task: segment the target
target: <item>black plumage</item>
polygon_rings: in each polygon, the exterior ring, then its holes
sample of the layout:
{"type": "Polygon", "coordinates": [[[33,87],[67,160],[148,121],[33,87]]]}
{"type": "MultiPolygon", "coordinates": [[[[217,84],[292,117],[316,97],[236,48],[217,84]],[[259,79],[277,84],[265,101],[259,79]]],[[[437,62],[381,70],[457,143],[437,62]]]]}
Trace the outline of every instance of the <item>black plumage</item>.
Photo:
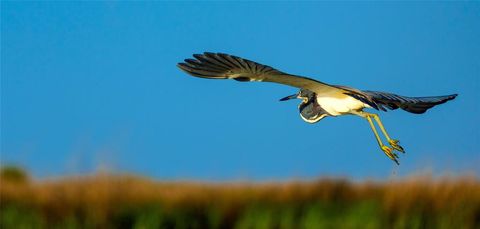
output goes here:
{"type": "Polygon", "coordinates": [[[396,110],[394,109],[400,108],[411,113],[420,114],[424,113],[429,109],[437,105],[442,104],[457,97],[457,94],[448,95],[442,96],[418,97],[412,97],[402,96],[390,93],[373,91],[363,91],[366,95],[370,97],[379,107],[385,107],[391,110],[396,110]]]}

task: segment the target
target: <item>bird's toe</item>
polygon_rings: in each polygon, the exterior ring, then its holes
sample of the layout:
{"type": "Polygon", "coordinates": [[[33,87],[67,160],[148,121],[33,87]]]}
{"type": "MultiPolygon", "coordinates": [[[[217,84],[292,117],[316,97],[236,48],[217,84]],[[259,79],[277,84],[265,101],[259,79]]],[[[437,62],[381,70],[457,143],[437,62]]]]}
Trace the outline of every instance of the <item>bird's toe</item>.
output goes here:
{"type": "Polygon", "coordinates": [[[393,148],[391,148],[387,146],[382,146],[381,148],[384,153],[392,160],[398,165],[399,165],[398,159],[397,161],[398,156],[394,151],[393,153],[393,148]]]}
{"type": "Polygon", "coordinates": [[[405,153],[405,151],[403,147],[398,144],[399,142],[398,140],[394,140],[392,139],[388,141],[391,147],[396,150],[400,152],[405,153]]]}

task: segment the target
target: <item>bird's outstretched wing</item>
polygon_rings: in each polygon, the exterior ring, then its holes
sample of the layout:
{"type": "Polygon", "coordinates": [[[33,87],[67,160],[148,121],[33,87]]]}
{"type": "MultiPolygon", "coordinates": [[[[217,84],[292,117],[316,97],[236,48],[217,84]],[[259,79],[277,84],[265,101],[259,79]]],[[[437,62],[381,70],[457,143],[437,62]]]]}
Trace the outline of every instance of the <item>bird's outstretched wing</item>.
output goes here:
{"type": "Polygon", "coordinates": [[[363,91],[363,93],[370,97],[373,102],[375,102],[380,109],[385,110],[384,106],[389,109],[394,110],[400,108],[406,111],[417,114],[421,114],[425,112],[432,107],[446,102],[455,98],[458,95],[456,94],[441,96],[419,97],[410,97],[402,96],[390,93],[373,91],[363,91]]]}
{"type": "Polygon", "coordinates": [[[197,59],[187,59],[182,63],[177,63],[179,68],[189,74],[197,77],[215,79],[232,79],[244,82],[256,81],[277,83],[310,90],[318,94],[333,95],[346,93],[343,89],[309,78],[288,74],[275,69],[269,66],[261,64],[245,59],[231,55],[220,53],[212,53],[206,52],[203,54],[196,54],[192,55],[197,59]]]}

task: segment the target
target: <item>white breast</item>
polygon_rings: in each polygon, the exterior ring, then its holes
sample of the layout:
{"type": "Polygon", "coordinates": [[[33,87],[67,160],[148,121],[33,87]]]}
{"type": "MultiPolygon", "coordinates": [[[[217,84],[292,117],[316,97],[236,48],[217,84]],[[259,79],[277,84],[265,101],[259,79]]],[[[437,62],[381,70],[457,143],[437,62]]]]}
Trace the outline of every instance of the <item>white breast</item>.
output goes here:
{"type": "Polygon", "coordinates": [[[352,111],[357,111],[367,107],[367,108],[371,107],[369,105],[362,102],[356,99],[346,95],[342,95],[335,97],[317,96],[317,101],[320,106],[326,111],[332,115],[335,116],[341,115],[346,113],[350,113],[352,111]]]}

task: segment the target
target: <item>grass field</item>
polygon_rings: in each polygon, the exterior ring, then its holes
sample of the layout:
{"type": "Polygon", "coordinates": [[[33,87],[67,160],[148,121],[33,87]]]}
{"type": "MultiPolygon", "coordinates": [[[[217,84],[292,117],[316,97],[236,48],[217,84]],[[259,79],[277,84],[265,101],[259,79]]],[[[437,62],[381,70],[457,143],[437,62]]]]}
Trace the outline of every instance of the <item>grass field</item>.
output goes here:
{"type": "Polygon", "coordinates": [[[322,228],[480,228],[480,181],[473,177],[438,178],[422,177],[413,177],[395,181],[375,182],[353,182],[343,179],[320,179],[313,181],[299,181],[263,183],[234,182],[230,183],[172,182],[155,181],[144,178],[125,175],[108,175],[102,174],[80,177],[71,177],[42,181],[31,181],[15,174],[6,176],[2,175],[0,189],[0,228],[177,228],[322,228]]]}

